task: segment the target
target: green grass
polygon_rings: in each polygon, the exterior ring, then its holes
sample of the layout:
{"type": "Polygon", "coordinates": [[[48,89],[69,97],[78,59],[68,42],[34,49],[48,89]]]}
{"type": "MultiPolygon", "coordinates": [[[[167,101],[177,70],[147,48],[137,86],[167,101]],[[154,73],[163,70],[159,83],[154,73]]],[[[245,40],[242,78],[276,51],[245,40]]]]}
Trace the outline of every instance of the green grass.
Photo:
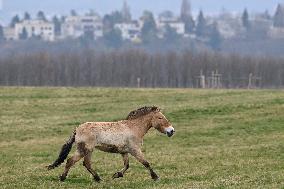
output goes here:
{"type": "Polygon", "coordinates": [[[110,188],[169,188],[282,188],[284,184],[284,91],[264,90],[207,90],[173,89],[116,89],[94,88],[0,88],[0,188],[110,188]],[[101,183],[95,183],[80,161],[71,171],[65,183],[58,182],[58,177],[63,170],[63,166],[51,171],[46,171],[45,166],[55,160],[62,145],[78,124],[88,121],[111,121],[123,119],[132,110],[145,105],[155,105],[160,106],[165,114],[171,121],[177,131],[175,137],[169,138],[152,129],[145,138],[143,148],[146,158],[161,178],[158,182],[152,181],[146,169],[131,157],[130,162],[130,168],[124,178],[112,181],[111,176],[123,167],[122,158],[116,154],[111,154],[95,151],[93,155],[93,165],[103,179],[101,183]]]}

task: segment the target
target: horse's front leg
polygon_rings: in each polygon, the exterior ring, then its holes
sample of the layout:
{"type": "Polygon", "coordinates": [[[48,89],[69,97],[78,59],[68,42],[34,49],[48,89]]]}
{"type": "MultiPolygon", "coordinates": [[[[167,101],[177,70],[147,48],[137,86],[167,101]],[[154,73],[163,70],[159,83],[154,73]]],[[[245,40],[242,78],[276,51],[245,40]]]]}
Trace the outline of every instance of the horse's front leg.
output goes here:
{"type": "Polygon", "coordinates": [[[151,167],[149,162],[145,160],[144,156],[140,148],[138,149],[136,149],[131,152],[132,157],[133,156],[148,169],[150,173],[152,179],[156,181],[159,179],[159,176],[155,173],[151,167]]]}
{"type": "Polygon", "coordinates": [[[129,160],[128,153],[126,153],[122,154],[122,155],[124,163],[124,168],[120,171],[114,174],[112,178],[114,179],[117,178],[123,177],[126,171],[128,170],[129,166],[129,160]]]}

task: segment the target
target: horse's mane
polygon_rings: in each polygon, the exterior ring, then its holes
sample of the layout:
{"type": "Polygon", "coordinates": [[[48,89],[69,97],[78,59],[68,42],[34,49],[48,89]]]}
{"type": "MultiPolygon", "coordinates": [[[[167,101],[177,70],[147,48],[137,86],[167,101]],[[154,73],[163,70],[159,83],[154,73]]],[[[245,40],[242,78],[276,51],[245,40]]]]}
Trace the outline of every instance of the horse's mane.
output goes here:
{"type": "Polygon", "coordinates": [[[126,120],[131,120],[136,119],[143,116],[148,114],[152,112],[160,112],[160,108],[159,108],[155,106],[148,107],[146,106],[141,108],[140,108],[136,110],[130,112],[127,117],[126,120]]]}

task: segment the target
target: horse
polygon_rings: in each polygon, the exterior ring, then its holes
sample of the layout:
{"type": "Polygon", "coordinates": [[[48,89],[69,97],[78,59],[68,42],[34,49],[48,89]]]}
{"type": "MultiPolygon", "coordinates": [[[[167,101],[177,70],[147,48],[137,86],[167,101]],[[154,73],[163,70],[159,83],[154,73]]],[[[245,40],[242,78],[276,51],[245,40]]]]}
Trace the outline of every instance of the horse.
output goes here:
{"type": "Polygon", "coordinates": [[[130,112],[125,120],[123,120],[116,122],[87,122],[76,128],[68,140],[62,147],[58,157],[51,165],[47,166],[48,170],[51,170],[59,166],[64,162],[71,150],[73,143],[76,143],[77,147],[75,154],[67,160],[64,171],[59,178],[63,182],[66,178],[70,169],[75,163],[84,158],[83,165],[93,177],[95,181],[100,182],[101,179],[97,172],[91,167],[91,158],[93,150],[96,149],[110,153],[117,153],[122,155],[124,165],[123,169],[115,173],[112,177],[114,179],[123,177],[129,166],[129,154],[135,157],[145,168],[149,170],[151,178],[155,181],[159,179],[159,176],[155,173],[150,164],[144,157],[144,155],[141,150],[143,143],[143,138],[149,130],[152,127],[169,137],[174,136],[175,130],[171,124],[161,112],[160,108],[154,106],[149,107],[143,107],[130,112]]]}

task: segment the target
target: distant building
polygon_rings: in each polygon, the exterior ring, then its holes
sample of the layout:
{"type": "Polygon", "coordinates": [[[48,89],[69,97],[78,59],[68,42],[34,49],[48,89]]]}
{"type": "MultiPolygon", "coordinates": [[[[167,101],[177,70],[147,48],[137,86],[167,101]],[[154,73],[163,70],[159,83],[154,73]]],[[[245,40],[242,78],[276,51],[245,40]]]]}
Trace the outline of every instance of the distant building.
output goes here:
{"type": "Polygon", "coordinates": [[[62,32],[62,38],[69,38],[67,37],[73,38],[77,38],[82,36],[87,33],[92,33],[94,34],[94,38],[96,39],[103,36],[103,25],[102,20],[99,15],[96,15],[92,16],[71,16],[67,17],[65,21],[62,25],[61,34],[62,32]]]}
{"type": "Polygon", "coordinates": [[[254,36],[259,36],[259,38],[261,38],[268,37],[270,32],[273,27],[273,22],[272,20],[264,19],[259,17],[255,17],[251,22],[251,28],[252,32],[256,35],[254,36]]]}
{"type": "Polygon", "coordinates": [[[163,31],[164,31],[164,30],[167,25],[174,29],[177,33],[177,34],[181,35],[185,35],[185,24],[176,17],[172,17],[168,16],[169,17],[161,16],[161,14],[156,22],[158,30],[163,31]]]}
{"type": "Polygon", "coordinates": [[[48,41],[54,41],[55,39],[54,24],[46,21],[40,20],[25,20],[21,22],[16,24],[15,27],[15,38],[16,40],[19,39],[24,29],[25,29],[27,33],[27,37],[30,38],[35,37],[39,37],[43,40],[48,41]]]}
{"type": "Polygon", "coordinates": [[[229,13],[224,13],[222,14],[216,18],[212,19],[213,20],[208,19],[208,23],[209,21],[211,25],[212,24],[215,22],[216,22],[218,26],[218,30],[223,38],[226,39],[232,38],[237,36],[243,32],[244,32],[244,28],[243,28],[241,20],[237,15],[233,15],[229,13]]]}
{"type": "Polygon", "coordinates": [[[4,27],[3,28],[4,38],[7,42],[8,41],[16,40],[15,29],[16,28],[4,27]]]}
{"type": "Polygon", "coordinates": [[[158,22],[157,25],[158,29],[163,28],[165,28],[166,25],[168,25],[172,28],[176,30],[175,31],[178,33],[176,34],[184,35],[185,33],[185,24],[182,22],[176,21],[172,21],[174,22],[158,22]]]}
{"type": "Polygon", "coordinates": [[[158,18],[159,22],[177,22],[179,19],[173,15],[170,15],[164,14],[163,13],[159,15],[158,18]]]}
{"type": "Polygon", "coordinates": [[[127,23],[123,23],[115,24],[115,28],[120,30],[122,34],[122,38],[125,40],[129,40],[133,42],[139,42],[141,37],[141,25],[137,22],[139,21],[134,21],[127,23]]]}
{"type": "Polygon", "coordinates": [[[268,33],[268,35],[270,38],[277,39],[284,39],[284,28],[271,27],[268,33]]]}
{"type": "Polygon", "coordinates": [[[242,32],[242,26],[241,22],[237,20],[233,20],[229,21],[219,20],[218,22],[217,20],[218,29],[221,35],[224,39],[227,39],[232,38],[236,36],[240,33],[242,32]]]}

